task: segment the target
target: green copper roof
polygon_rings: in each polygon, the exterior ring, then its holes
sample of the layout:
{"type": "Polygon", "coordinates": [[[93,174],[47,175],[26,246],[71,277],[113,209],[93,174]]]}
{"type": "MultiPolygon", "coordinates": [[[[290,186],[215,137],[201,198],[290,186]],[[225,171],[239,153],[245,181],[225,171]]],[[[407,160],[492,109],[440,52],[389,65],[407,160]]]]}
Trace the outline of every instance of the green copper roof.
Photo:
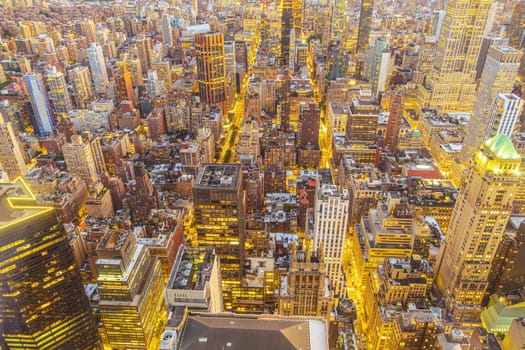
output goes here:
{"type": "Polygon", "coordinates": [[[512,142],[509,137],[503,134],[497,134],[497,135],[485,141],[487,148],[491,150],[498,158],[503,159],[517,159],[517,160],[521,159],[512,142]]]}
{"type": "Polygon", "coordinates": [[[416,129],[412,131],[411,136],[414,137],[421,137],[422,135],[420,130],[416,129]]]}

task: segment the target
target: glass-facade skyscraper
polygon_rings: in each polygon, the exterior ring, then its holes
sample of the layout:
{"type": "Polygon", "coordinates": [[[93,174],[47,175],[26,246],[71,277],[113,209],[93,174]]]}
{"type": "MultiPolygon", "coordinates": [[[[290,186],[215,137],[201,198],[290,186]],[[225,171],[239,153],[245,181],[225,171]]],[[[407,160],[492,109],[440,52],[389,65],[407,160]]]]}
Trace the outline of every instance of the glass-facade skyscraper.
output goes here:
{"type": "Polygon", "coordinates": [[[54,208],[36,205],[34,196],[22,180],[18,180],[12,183],[0,183],[0,348],[15,349],[93,349],[99,341],[96,322],[82,284],[79,270],[75,263],[70,245],[62,224],[58,221],[54,208]]]}
{"type": "Polygon", "coordinates": [[[33,123],[36,131],[39,135],[43,135],[47,133],[53,133],[56,123],[51,112],[51,108],[44,83],[43,82],[41,74],[36,73],[26,74],[25,79],[31,98],[31,103],[33,111],[33,123]]]}
{"type": "Polygon", "coordinates": [[[226,310],[231,310],[231,288],[240,285],[244,254],[244,196],[241,189],[242,183],[242,173],[239,164],[204,164],[193,187],[194,211],[199,246],[208,247],[214,247],[216,253],[220,258],[223,287],[224,305],[226,310]]]}

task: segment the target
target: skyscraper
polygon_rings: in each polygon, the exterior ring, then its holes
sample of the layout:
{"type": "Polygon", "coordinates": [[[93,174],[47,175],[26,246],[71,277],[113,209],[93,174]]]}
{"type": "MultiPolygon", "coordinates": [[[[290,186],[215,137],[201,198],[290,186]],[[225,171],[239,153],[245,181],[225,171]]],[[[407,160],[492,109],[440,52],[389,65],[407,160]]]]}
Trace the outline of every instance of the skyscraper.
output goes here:
{"type": "Polygon", "coordinates": [[[342,0],[332,0],[331,3],[331,31],[330,40],[335,41],[342,43],[344,38],[345,22],[345,12],[346,2],[342,0]]]}
{"type": "Polygon", "coordinates": [[[20,176],[25,176],[27,172],[21,146],[12,127],[11,122],[5,120],[1,111],[0,114],[0,168],[7,173],[9,179],[13,180],[20,176]]]}
{"type": "Polygon", "coordinates": [[[224,43],[224,36],[220,33],[216,32],[214,33],[204,33],[195,35],[195,43],[199,89],[200,96],[203,102],[210,104],[218,104],[226,100],[226,75],[225,66],[224,43]]]}
{"type": "Polygon", "coordinates": [[[501,35],[493,33],[488,33],[483,36],[479,55],[476,66],[476,80],[480,79],[487,59],[490,47],[495,46],[502,46],[508,44],[508,39],[504,38],[501,35]]]}
{"type": "Polygon", "coordinates": [[[373,96],[377,97],[379,93],[385,91],[387,80],[391,71],[393,64],[388,42],[387,40],[381,38],[377,38],[374,43],[373,47],[370,47],[367,65],[368,80],[370,81],[373,96]]]}
{"type": "Polygon", "coordinates": [[[441,262],[437,275],[437,284],[449,311],[457,321],[465,322],[478,320],[482,302],[488,283],[488,278],[498,245],[504,233],[507,222],[511,213],[514,194],[520,180],[520,166],[521,158],[508,137],[501,133],[484,142],[470,161],[468,170],[462,179],[460,191],[448,229],[445,246],[440,255],[441,262]]]}
{"type": "Polygon", "coordinates": [[[162,321],[162,312],[164,308],[162,269],[160,261],[154,256],[150,255],[148,248],[142,244],[137,244],[137,238],[133,231],[116,231],[110,230],[102,239],[97,248],[97,259],[96,263],[98,274],[97,282],[100,299],[99,303],[100,315],[111,346],[122,349],[146,349],[151,348],[155,330],[162,321]]]}
{"type": "Polygon", "coordinates": [[[242,190],[242,172],[239,164],[203,164],[194,184],[193,188],[194,208],[194,217],[196,221],[197,238],[199,246],[207,247],[208,246],[215,247],[215,252],[219,256],[221,269],[224,304],[225,310],[231,310],[231,288],[240,285],[244,254],[244,196],[242,190]]]}
{"type": "Polygon", "coordinates": [[[129,101],[133,101],[133,88],[132,83],[131,74],[129,70],[129,62],[125,61],[117,61],[116,66],[113,70],[113,77],[115,80],[115,85],[118,97],[121,102],[125,100],[129,101]]]}
{"type": "Polygon", "coordinates": [[[461,163],[466,165],[470,158],[479,147],[484,137],[496,98],[500,93],[507,94],[511,93],[520,63],[521,57],[524,55],[519,51],[507,46],[492,46],[489,50],[480,80],[479,86],[472,116],[469,122],[461,153],[461,163]]]}
{"type": "Polygon", "coordinates": [[[391,152],[395,152],[398,146],[399,140],[399,135],[401,127],[403,116],[403,96],[400,92],[396,92],[391,94],[390,108],[390,112],[387,124],[386,135],[386,144],[391,152]]]}
{"type": "Polygon", "coordinates": [[[278,311],[279,315],[290,316],[321,316],[328,319],[333,307],[333,301],[334,293],[332,289],[328,288],[327,273],[327,266],[324,260],[322,252],[318,251],[312,252],[309,241],[305,246],[303,250],[298,250],[294,242],[293,244],[288,271],[280,274],[280,283],[278,303],[278,311]]]}
{"type": "Polygon", "coordinates": [[[93,42],[87,50],[87,54],[92,75],[93,81],[95,87],[95,91],[100,94],[106,94],[109,86],[109,81],[107,72],[106,65],[103,53],[101,46],[93,42]]]}
{"type": "Polygon", "coordinates": [[[315,203],[315,212],[313,234],[313,249],[323,253],[327,272],[332,288],[336,296],[343,297],[346,295],[344,279],[344,275],[342,267],[342,255],[344,247],[345,237],[348,228],[349,206],[349,194],[347,189],[340,191],[332,182],[331,173],[325,178],[317,180],[317,197],[315,203]]]}
{"type": "Polygon", "coordinates": [[[152,69],[147,72],[147,79],[146,90],[150,98],[154,98],[159,96],[164,93],[165,88],[164,90],[163,82],[160,81],[157,74],[157,70],[152,69]]]}
{"type": "Polygon", "coordinates": [[[370,30],[372,21],[372,17],[374,5],[374,0],[361,0],[360,16],[359,21],[358,38],[357,49],[359,53],[364,53],[369,47],[370,30]]]}
{"type": "Polygon", "coordinates": [[[32,193],[22,179],[13,182],[0,184],[0,279],[0,347],[10,349],[93,349],[98,341],[97,326],[81,282],[80,273],[75,263],[69,240],[52,207],[38,206],[32,193]]]}
{"type": "Polygon", "coordinates": [[[334,81],[340,78],[343,78],[347,76],[348,68],[348,57],[342,45],[339,41],[332,41],[328,49],[329,63],[329,67],[328,80],[334,81]]]}
{"type": "Polygon", "coordinates": [[[83,66],[76,66],[68,71],[68,75],[69,81],[73,88],[73,99],[74,99],[76,108],[81,109],[86,109],[89,101],[94,95],[93,85],[91,80],[91,76],[88,68],[83,66]]]}
{"type": "Polygon", "coordinates": [[[297,142],[300,147],[305,147],[309,144],[312,146],[318,146],[319,142],[320,108],[313,102],[308,103],[304,102],[300,102],[299,107],[298,139],[297,142]]]}
{"type": "Polygon", "coordinates": [[[421,107],[440,108],[442,112],[457,111],[471,111],[475,100],[475,84],[476,64],[492,0],[449,0],[445,8],[446,13],[442,27],[434,61],[433,71],[427,79],[426,84],[421,86],[419,93],[421,107]]]}
{"type": "Polygon", "coordinates": [[[525,1],[517,2],[514,7],[510,24],[509,29],[509,45],[515,48],[520,49],[524,47],[525,43],[525,1]]]}
{"type": "Polygon", "coordinates": [[[300,36],[302,28],[302,7],[303,5],[302,0],[280,0],[281,20],[281,42],[280,60],[283,65],[288,65],[290,57],[291,32],[295,28],[295,34],[300,36]]]}
{"type": "Polygon", "coordinates": [[[437,10],[433,12],[432,17],[432,37],[434,37],[436,41],[439,40],[444,18],[445,18],[446,12],[442,10],[437,10]]]}
{"type": "Polygon", "coordinates": [[[50,106],[45,87],[41,75],[36,73],[26,74],[25,78],[31,98],[31,103],[33,111],[33,124],[37,133],[41,135],[48,133],[53,133],[55,126],[55,121],[52,115],[50,106]]]}
{"type": "Polygon", "coordinates": [[[145,36],[144,34],[137,35],[136,45],[139,59],[141,64],[142,72],[148,72],[151,68],[151,64],[153,60],[152,53],[152,43],[150,38],[145,36]]]}
{"type": "Polygon", "coordinates": [[[164,83],[164,90],[169,93],[173,90],[173,82],[171,74],[171,69],[170,62],[166,60],[165,61],[161,61],[153,62],[152,65],[152,69],[156,71],[158,79],[164,83]]]}
{"type": "Polygon", "coordinates": [[[72,110],[73,108],[72,102],[69,94],[66,82],[64,75],[56,70],[56,67],[51,67],[47,72],[47,82],[49,97],[51,101],[54,108],[55,113],[58,115],[66,114],[72,110]]]}
{"type": "Polygon", "coordinates": [[[132,209],[133,221],[137,223],[141,223],[145,222],[149,219],[151,210],[155,207],[155,192],[153,188],[146,169],[143,162],[136,162],[134,165],[135,182],[136,184],[134,196],[132,200],[132,209]]]}
{"type": "Polygon", "coordinates": [[[80,177],[85,180],[88,185],[93,185],[98,182],[98,173],[94,155],[89,143],[85,143],[80,135],[73,135],[71,138],[72,142],[64,145],[62,149],[66,165],[69,172],[80,177]]]}
{"type": "Polygon", "coordinates": [[[171,19],[169,14],[163,14],[161,20],[162,30],[164,45],[168,46],[168,47],[173,45],[173,37],[171,23],[171,19]]]}
{"type": "Polygon", "coordinates": [[[484,141],[499,134],[504,134],[510,138],[512,135],[516,124],[522,113],[524,102],[521,98],[513,94],[499,94],[494,103],[493,109],[491,113],[485,133],[482,141],[484,141]]]}
{"type": "Polygon", "coordinates": [[[81,33],[85,36],[88,43],[92,43],[95,42],[95,24],[92,19],[87,19],[77,24],[80,30],[78,31],[81,33]]]}

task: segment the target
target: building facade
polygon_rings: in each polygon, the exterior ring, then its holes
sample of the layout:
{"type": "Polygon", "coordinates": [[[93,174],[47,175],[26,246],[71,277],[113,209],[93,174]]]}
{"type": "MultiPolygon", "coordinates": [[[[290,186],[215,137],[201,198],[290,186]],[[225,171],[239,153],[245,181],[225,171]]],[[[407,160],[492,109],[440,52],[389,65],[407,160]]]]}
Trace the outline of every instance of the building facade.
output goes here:
{"type": "Polygon", "coordinates": [[[195,44],[197,64],[197,70],[200,96],[202,101],[211,104],[218,104],[226,100],[226,76],[224,46],[224,35],[216,32],[217,33],[205,33],[195,35],[195,44]]]}
{"type": "Polygon", "coordinates": [[[483,141],[494,105],[495,101],[499,94],[511,94],[513,87],[523,53],[517,50],[507,46],[492,46],[489,50],[480,80],[479,86],[472,116],[468,124],[467,132],[464,141],[464,145],[461,154],[461,160],[462,164],[466,165],[469,159],[477,150],[483,141]]]}
{"type": "Polygon", "coordinates": [[[200,172],[197,176],[193,189],[195,227],[197,232],[197,238],[199,246],[206,247],[215,247],[215,252],[219,257],[221,269],[224,306],[225,310],[232,310],[231,289],[240,286],[241,277],[244,255],[244,196],[242,190],[242,174],[240,164],[203,164],[200,172]]]}
{"type": "Polygon", "coordinates": [[[433,70],[420,90],[420,107],[439,108],[442,112],[457,111],[471,111],[474,104],[476,87],[475,83],[476,65],[487,20],[493,0],[449,0],[445,9],[446,13],[443,23],[436,51],[433,70]]]}
{"type": "Polygon", "coordinates": [[[313,232],[313,246],[315,250],[322,251],[326,266],[327,276],[329,277],[332,288],[337,296],[342,297],[346,295],[343,270],[342,267],[342,258],[346,234],[348,229],[349,207],[349,194],[347,189],[339,191],[336,185],[318,180],[317,197],[315,203],[315,212],[313,232]]]}
{"type": "Polygon", "coordinates": [[[82,284],[79,270],[75,263],[69,240],[61,223],[58,222],[55,211],[52,207],[38,206],[32,193],[22,179],[15,182],[0,184],[0,204],[2,208],[0,216],[0,294],[0,317],[2,321],[0,329],[0,347],[8,349],[92,349],[98,342],[97,326],[82,284]]]}
{"type": "Polygon", "coordinates": [[[109,86],[109,81],[106,66],[104,55],[101,46],[93,42],[90,47],[86,50],[90,68],[95,89],[96,93],[101,94],[106,94],[109,86]]]}
{"type": "Polygon", "coordinates": [[[484,142],[472,160],[466,174],[462,179],[460,191],[447,233],[445,247],[440,254],[441,263],[437,276],[437,285],[445,301],[449,311],[455,320],[465,322],[478,320],[481,310],[481,306],[488,283],[488,279],[494,259],[512,209],[513,195],[519,183],[520,177],[519,169],[521,158],[507,136],[500,134],[484,142]]]}

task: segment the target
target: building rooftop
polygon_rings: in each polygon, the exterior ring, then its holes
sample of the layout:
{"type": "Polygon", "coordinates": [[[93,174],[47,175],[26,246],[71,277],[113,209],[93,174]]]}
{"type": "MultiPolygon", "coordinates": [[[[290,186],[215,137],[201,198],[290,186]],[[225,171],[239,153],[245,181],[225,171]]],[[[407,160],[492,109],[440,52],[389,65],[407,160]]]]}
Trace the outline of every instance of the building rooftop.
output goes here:
{"type": "Polygon", "coordinates": [[[37,205],[35,201],[35,197],[25,182],[20,177],[11,183],[0,183],[0,230],[7,227],[49,212],[54,211],[54,207],[37,205]]]}
{"type": "Polygon", "coordinates": [[[488,149],[496,156],[501,159],[506,159],[510,160],[513,159],[520,160],[521,158],[514,146],[510,138],[503,134],[499,134],[484,142],[488,149]]]}
{"type": "Polygon", "coordinates": [[[197,187],[209,187],[228,188],[233,189],[237,188],[237,184],[239,179],[241,168],[239,164],[204,164],[202,168],[197,177],[195,185],[197,187]]]}
{"type": "Polygon", "coordinates": [[[461,125],[465,125],[469,121],[471,117],[471,113],[461,112],[451,112],[444,114],[437,115],[431,112],[426,112],[424,115],[424,120],[428,121],[432,126],[441,127],[453,127],[461,125]]]}
{"type": "Polygon", "coordinates": [[[348,112],[348,106],[346,103],[338,102],[330,102],[330,106],[334,114],[347,114],[348,112]]]}
{"type": "Polygon", "coordinates": [[[344,200],[346,200],[349,198],[349,194],[347,189],[346,188],[341,192],[336,185],[326,184],[321,184],[321,186],[319,190],[318,197],[322,200],[326,200],[331,197],[340,197],[344,200]]]}
{"type": "Polygon", "coordinates": [[[306,349],[319,350],[328,349],[328,340],[326,323],[320,319],[265,316],[251,316],[209,315],[200,314],[189,316],[180,341],[180,350],[188,349],[195,350],[204,349],[209,350],[274,349],[285,350],[306,349]]]}
{"type": "Polygon", "coordinates": [[[445,144],[441,144],[440,146],[443,150],[444,151],[448,153],[457,153],[461,151],[462,147],[462,143],[449,143],[445,144]]]}
{"type": "Polygon", "coordinates": [[[211,248],[186,247],[181,245],[180,247],[167,284],[167,289],[198,290],[203,290],[207,282],[210,278],[214,261],[214,256],[211,248]]]}

